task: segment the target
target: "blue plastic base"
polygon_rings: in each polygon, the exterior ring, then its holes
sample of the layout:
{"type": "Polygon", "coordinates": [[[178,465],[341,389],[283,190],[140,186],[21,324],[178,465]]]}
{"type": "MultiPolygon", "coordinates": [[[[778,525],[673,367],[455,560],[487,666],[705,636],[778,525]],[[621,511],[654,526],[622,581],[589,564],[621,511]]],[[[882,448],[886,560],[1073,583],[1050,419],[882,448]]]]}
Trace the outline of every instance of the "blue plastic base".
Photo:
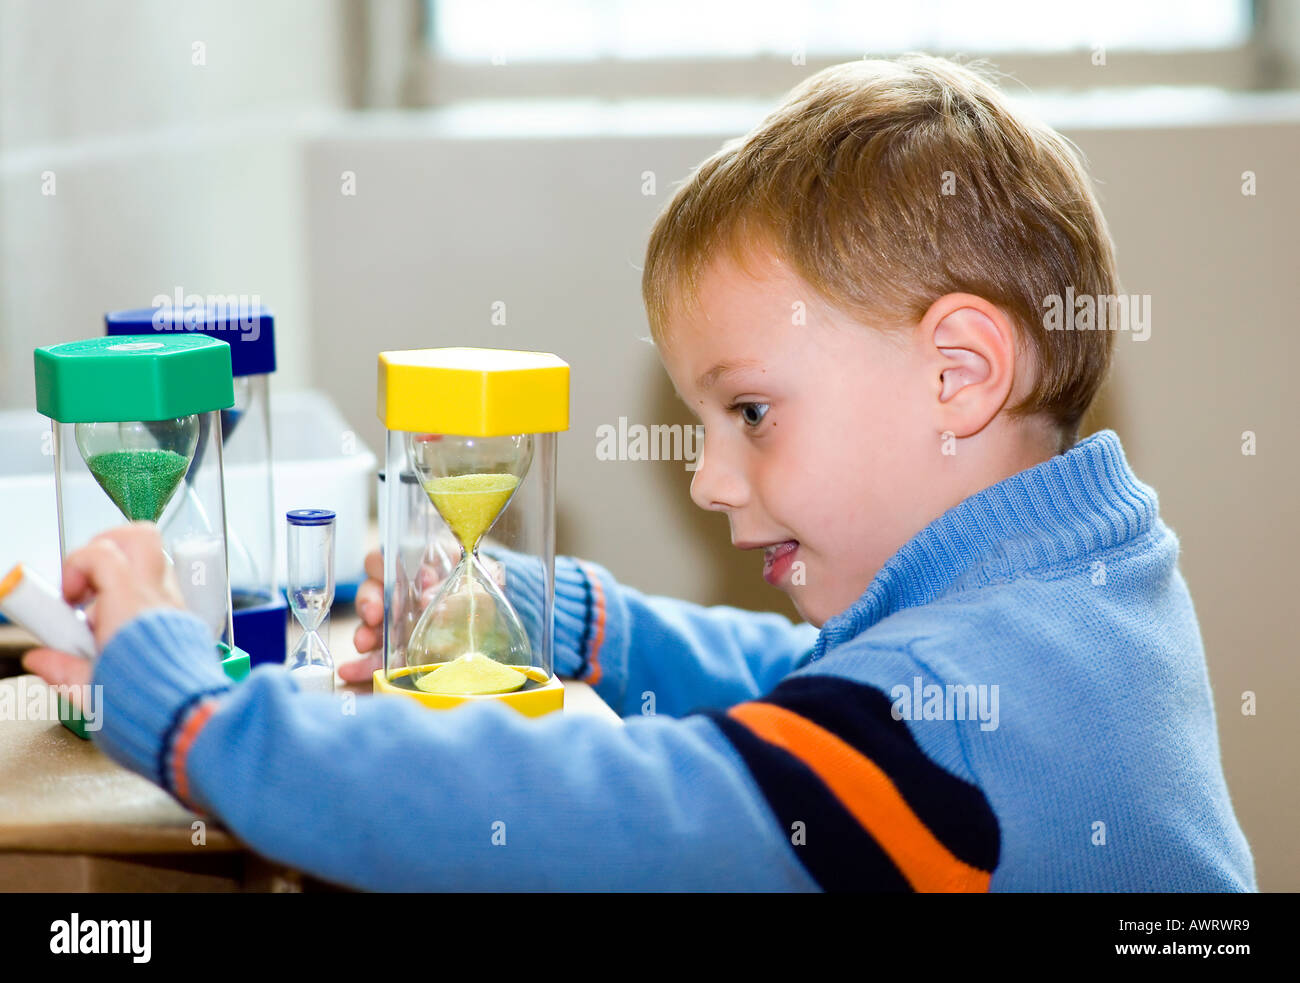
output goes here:
{"type": "Polygon", "coordinates": [[[233,613],[234,639],[239,648],[248,653],[252,667],[263,664],[283,664],[287,656],[287,629],[289,610],[283,595],[278,595],[275,600],[255,607],[237,608],[233,613]]]}

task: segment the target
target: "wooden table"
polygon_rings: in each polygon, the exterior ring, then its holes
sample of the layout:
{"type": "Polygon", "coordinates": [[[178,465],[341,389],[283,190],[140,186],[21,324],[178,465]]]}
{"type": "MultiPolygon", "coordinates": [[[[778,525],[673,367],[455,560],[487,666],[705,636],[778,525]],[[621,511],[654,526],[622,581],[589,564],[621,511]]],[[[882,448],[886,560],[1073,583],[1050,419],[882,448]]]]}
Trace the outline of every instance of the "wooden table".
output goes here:
{"type": "MultiPolygon", "coordinates": [[[[90,742],[76,738],[54,719],[0,719],[0,891],[273,891],[332,890],[329,885],[260,857],[224,830],[187,811],[161,789],[110,760],[90,742]]],[[[338,662],[358,657],[351,641],[358,620],[350,605],[335,605],[329,642],[338,662]]],[[[566,679],[566,713],[593,714],[618,723],[619,717],[584,683],[566,679]]],[[[23,675],[0,679],[0,687],[10,690],[10,706],[48,696],[48,689],[37,676],[23,675]]],[[[0,670],[14,671],[14,656],[33,642],[20,628],[0,626],[0,670]]],[[[368,694],[369,684],[348,684],[347,689],[368,694]]],[[[290,627],[290,646],[298,629],[290,627]]],[[[34,715],[28,708],[17,716],[34,715]]]]}

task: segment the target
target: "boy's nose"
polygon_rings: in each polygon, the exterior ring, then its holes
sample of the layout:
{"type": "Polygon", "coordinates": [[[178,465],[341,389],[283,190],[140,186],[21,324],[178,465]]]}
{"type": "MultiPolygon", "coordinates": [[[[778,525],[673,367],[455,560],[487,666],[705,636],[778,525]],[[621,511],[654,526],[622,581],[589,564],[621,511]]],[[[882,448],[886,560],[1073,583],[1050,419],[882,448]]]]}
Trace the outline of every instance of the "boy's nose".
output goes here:
{"type": "Polygon", "coordinates": [[[747,496],[747,484],[738,470],[730,465],[715,445],[711,452],[706,436],[706,443],[697,462],[697,468],[692,479],[690,493],[695,504],[702,509],[712,511],[730,511],[741,507],[745,504],[747,496]]]}

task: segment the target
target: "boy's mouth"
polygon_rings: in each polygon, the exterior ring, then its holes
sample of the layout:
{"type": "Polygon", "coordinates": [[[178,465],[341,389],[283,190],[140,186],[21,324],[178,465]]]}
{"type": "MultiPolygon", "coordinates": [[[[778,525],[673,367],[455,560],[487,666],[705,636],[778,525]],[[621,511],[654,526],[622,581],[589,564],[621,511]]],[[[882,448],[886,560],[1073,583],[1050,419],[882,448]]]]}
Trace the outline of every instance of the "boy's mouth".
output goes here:
{"type": "Polygon", "coordinates": [[[788,541],[764,547],[764,566],[763,575],[765,580],[775,586],[786,574],[794,562],[794,555],[799,545],[797,541],[788,541]]]}

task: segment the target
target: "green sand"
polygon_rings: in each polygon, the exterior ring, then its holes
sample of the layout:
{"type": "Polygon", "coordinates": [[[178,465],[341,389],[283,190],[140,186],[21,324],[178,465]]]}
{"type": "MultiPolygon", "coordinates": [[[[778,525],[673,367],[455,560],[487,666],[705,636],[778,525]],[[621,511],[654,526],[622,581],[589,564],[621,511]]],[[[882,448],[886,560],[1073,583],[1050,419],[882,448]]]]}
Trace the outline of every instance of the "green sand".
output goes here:
{"type": "Polygon", "coordinates": [[[99,484],[125,517],[133,521],[158,521],[189,467],[189,460],[184,456],[166,449],[115,451],[94,455],[85,462],[99,484]]]}

